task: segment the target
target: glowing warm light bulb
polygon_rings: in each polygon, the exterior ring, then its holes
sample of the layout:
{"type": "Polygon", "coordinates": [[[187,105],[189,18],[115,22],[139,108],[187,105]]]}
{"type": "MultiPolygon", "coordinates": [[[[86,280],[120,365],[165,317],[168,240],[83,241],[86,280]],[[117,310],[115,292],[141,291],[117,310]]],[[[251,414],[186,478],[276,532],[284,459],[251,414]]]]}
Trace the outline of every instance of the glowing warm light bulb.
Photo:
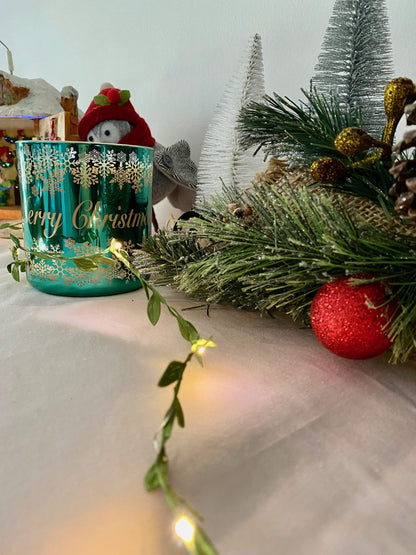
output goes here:
{"type": "Polygon", "coordinates": [[[175,531],[179,538],[183,540],[184,542],[188,542],[192,541],[193,537],[194,537],[195,527],[187,517],[181,517],[176,521],[175,526],[175,531]]]}
{"type": "Polygon", "coordinates": [[[193,343],[191,347],[191,352],[199,355],[203,355],[208,347],[215,347],[216,345],[213,341],[209,340],[201,339],[199,339],[193,343]]]}

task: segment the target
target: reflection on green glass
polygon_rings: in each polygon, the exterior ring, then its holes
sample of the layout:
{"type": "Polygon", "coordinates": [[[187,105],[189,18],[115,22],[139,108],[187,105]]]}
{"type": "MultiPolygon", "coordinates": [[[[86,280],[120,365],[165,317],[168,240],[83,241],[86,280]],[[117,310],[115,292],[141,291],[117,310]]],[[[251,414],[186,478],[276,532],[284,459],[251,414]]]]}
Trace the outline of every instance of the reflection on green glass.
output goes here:
{"type": "MultiPolygon", "coordinates": [[[[77,142],[22,141],[16,143],[21,187],[24,239],[27,247],[51,253],[60,253],[68,257],[98,252],[107,248],[113,238],[122,243],[122,248],[128,252],[138,248],[151,231],[151,194],[153,149],[145,147],[77,142]]],[[[140,281],[119,262],[115,265],[104,265],[94,272],[83,271],[67,261],[45,260],[34,257],[28,263],[27,278],[34,287],[52,294],[76,296],[90,296],[116,294],[140,288],[140,281]]]]}

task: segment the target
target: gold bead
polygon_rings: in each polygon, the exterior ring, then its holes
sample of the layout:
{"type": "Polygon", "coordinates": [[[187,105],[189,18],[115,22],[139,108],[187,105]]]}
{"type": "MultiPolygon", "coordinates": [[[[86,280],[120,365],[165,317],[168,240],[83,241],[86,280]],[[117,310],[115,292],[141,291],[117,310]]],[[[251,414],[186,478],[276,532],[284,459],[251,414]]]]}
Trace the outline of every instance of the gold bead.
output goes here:
{"type": "Polygon", "coordinates": [[[333,183],[341,179],[346,173],[346,167],[339,160],[329,157],[325,157],[314,161],[311,165],[310,170],[310,174],[312,178],[317,182],[325,184],[326,183],[333,183]]]}
{"type": "Polygon", "coordinates": [[[341,131],[335,139],[334,144],[338,151],[348,157],[352,157],[373,146],[375,146],[376,141],[363,130],[357,127],[350,127],[341,131]]]}

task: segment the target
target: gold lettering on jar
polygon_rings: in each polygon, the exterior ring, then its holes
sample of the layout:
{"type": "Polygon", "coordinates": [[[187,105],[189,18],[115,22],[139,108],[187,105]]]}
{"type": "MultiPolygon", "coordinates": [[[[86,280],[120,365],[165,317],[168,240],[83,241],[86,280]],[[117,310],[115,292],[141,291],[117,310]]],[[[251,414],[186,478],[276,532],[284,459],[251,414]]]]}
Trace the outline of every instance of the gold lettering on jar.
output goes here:
{"type": "Polygon", "coordinates": [[[117,224],[118,229],[122,229],[126,227],[126,223],[127,215],[126,213],[122,214],[121,214],[119,219],[118,226],[117,224]]]}
{"type": "Polygon", "coordinates": [[[79,214],[82,208],[87,211],[87,212],[91,210],[93,204],[91,200],[85,200],[78,205],[73,212],[72,219],[72,224],[74,228],[81,230],[85,228],[88,222],[88,216],[85,214],[79,214]]]}
{"type": "Polygon", "coordinates": [[[131,228],[141,226],[146,226],[148,222],[146,212],[134,212],[133,208],[127,213],[117,213],[101,214],[101,204],[98,200],[93,207],[92,200],[85,200],[78,205],[73,212],[72,221],[73,225],[76,229],[93,228],[103,228],[107,224],[113,229],[118,229],[131,228]]]}
{"type": "Polygon", "coordinates": [[[50,212],[49,210],[48,212],[40,210],[35,211],[31,209],[28,213],[27,220],[30,225],[35,225],[39,220],[41,226],[45,227],[43,234],[46,238],[52,238],[57,232],[57,231],[62,224],[62,213],[50,212]]]}
{"type": "Polygon", "coordinates": [[[91,215],[88,223],[88,227],[90,228],[94,226],[94,224],[97,225],[101,217],[100,213],[99,212],[100,205],[100,201],[99,201],[95,203],[94,209],[91,215]]]}
{"type": "Polygon", "coordinates": [[[52,233],[48,235],[46,229],[44,230],[44,234],[46,238],[52,238],[56,233],[59,228],[62,224],[62,213],[53,213],[50,219],[50,224],[52,232],[52,233]]]}
{"type": "Polygon", "coordinates": [[[116,227],[116,223],[119,216],[119,214],[109,214],[109,221],[112,222],[112,228],[115,229],[116,227]]]}
{"type": "MultiPolygon", "coordinates": [[[[77,205],[72,215],[72,224],[75,229],[80,230],[94,228],[98,230],[99,226],[102,230],[107,223],[113,229],[117,229],[132,228],[140,226],[147,226],[148,222],[146,212],[134,212],[133,208],[127,213],[119,213],[101,214],[101,204],[99,200],[95,204],[90,200],[85,200],[77,205]]],[[[51,238],[55,236],[58,230],[63,224],[63,214],[59,212],[54,212],[29,209],[27,215],[27,220],[30,225],[40,224],[44,228],[43,232],[44,238],[51,238]]]]}
{"type": "Polygon", "coordinates": [[[145,225],[147,222],[146,215],[142,212],[140,213],[135,213],[134,215],[132,227],[137,227],[141,225],[145,225]]]}

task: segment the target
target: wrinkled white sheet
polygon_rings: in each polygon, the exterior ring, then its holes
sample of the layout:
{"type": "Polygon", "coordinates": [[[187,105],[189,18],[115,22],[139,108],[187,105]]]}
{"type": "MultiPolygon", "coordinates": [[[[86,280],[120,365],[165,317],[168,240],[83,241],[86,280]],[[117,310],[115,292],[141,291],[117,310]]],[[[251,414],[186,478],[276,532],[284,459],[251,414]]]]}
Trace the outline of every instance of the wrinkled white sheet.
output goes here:
{"type": "MultiPolygon", "coordinates": [[[[212,336],[219,346],[208,351],[203,369],[196,362],[187,370],[181,394],[186,422],[185,430],[176,428],[168,445],[172,485],[205,516],[204,526],[222,555],[403,555],[416,553],[416,365],[390,366],[384,358],[355,362],[339,358],[322,349],[310,330],[300,329],[284,316],[271,319],[229,308],[213,307],[208,318],[203,308],[184,313],[205,337],[212,336]]],[[[9,240],[0,242],[1,353],[0,374],[0,551],[1,555],[173,555],[186,552],[178,547],[172,531],[172,519],[161,493],[145,493],[143,476],[154,459],[153,437],[170,402],[171,390],[156,387],[159,377],[170,359],[184,360],[188,349],[169,314],[154,328],[146,319],[144,291],[109,297],[79,298],[49,296],[34,289],[24,280],[16,284],[7,273],[9,240]]],[[[199,304],[174,291],[162,289],[177,309],[199,304]]]]}

